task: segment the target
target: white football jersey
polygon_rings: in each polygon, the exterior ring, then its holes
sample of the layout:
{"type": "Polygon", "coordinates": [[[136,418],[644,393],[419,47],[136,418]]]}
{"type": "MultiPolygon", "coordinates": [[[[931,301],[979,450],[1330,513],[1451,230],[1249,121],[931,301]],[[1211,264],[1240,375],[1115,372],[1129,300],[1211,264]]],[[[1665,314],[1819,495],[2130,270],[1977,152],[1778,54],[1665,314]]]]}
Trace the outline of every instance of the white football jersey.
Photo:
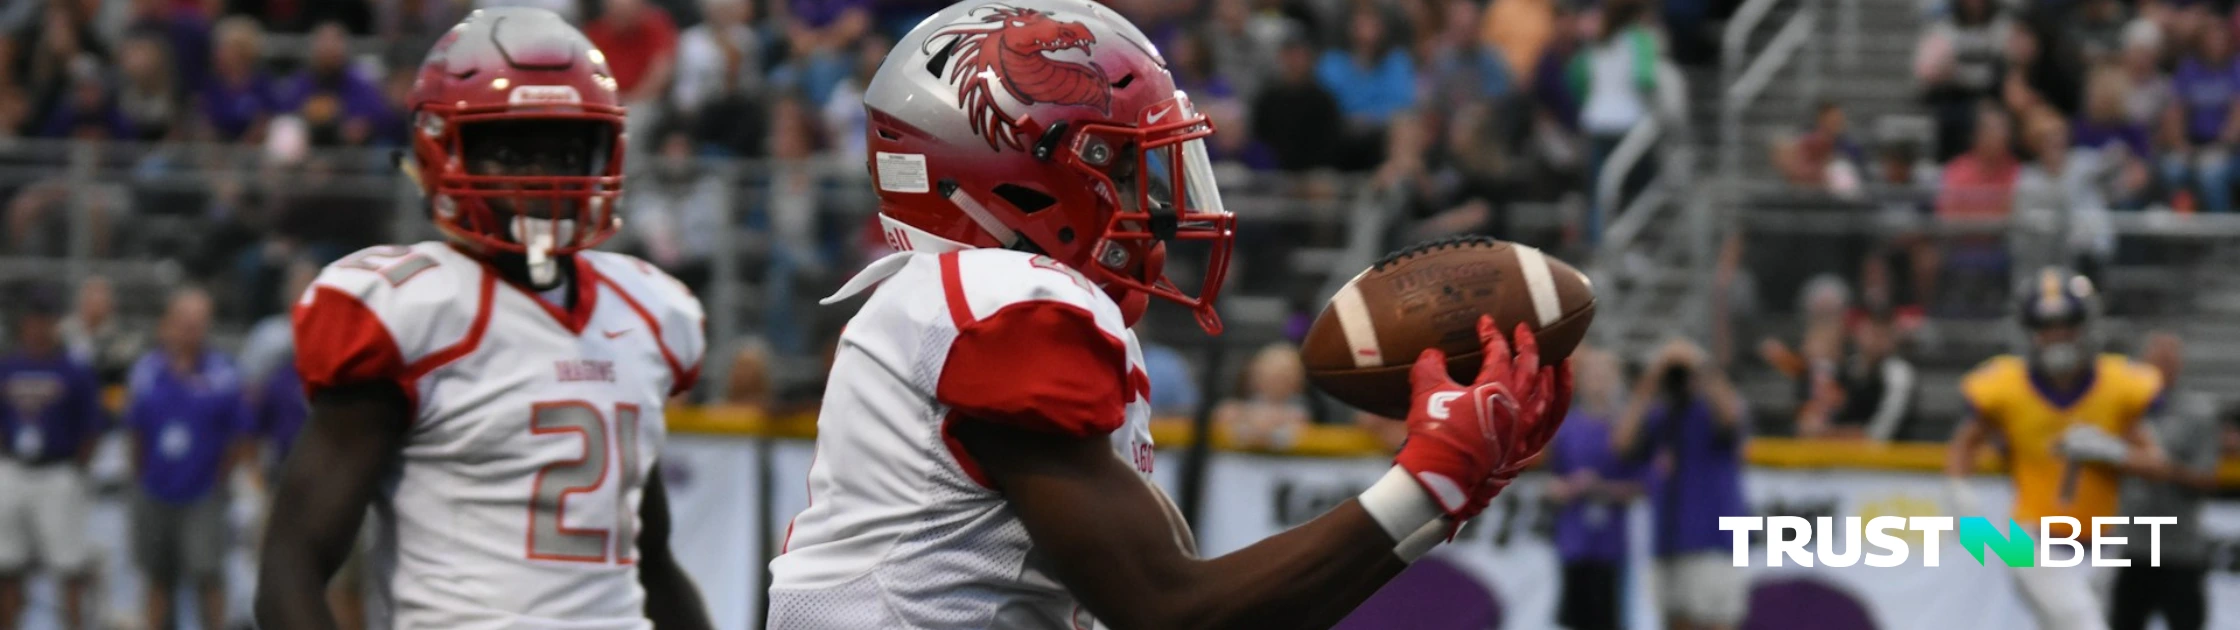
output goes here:
{"type": "Polygon", "coordinates": [[[852,288],[883,281],[843,332],[819,417],[815,458],[809,472],[809,507],[793,520],[780,555],[773,561],[769,627],[777,630],[1090,628],[1095,622],[1039,559],[1024,527],[948,430],[960,418],[1081,436],[1108,435],[1116,455],[1148,479],[1152,469],[1149,393],[1140,349],[1117,304],[1080,274],[1047,257],[1007,250],[973,249],[946,253],[903,252],[881,259],[849,283],[852,288]]]}
{"type": "Polygon", "coordinates": [[[378,608],[390,617],[375,626],[403,628],[620,630],[650,628],[636,571],[638,504],[665,437],[664,402],[692,385],[705,346],[701,307],[685,287],[641,260],[608,252],[577,253],[573,312],[552,304],[443,242],[369,248],[327,267],[296,306],[297,362],[308,388],[383,379],[395,380],[412,400],[416,413],[396,468],[386,475],[374,506],[378,524],[373,556],[378,608]]]}

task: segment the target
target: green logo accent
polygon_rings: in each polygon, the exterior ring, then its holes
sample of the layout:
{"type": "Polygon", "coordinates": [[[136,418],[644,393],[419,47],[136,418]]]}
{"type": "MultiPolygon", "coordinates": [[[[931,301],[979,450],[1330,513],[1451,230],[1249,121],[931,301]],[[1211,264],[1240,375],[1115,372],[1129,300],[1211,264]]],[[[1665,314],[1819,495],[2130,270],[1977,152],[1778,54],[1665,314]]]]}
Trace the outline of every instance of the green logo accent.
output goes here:
{"type": "Polygon", "coordinates": [[[1986,517],[1958,517],[1958,533],[1960,544],[1981,564],[1986,564],[1985,547],[1989,548],[2010,567],[2035,567],[2035,541],[2013,520],[2009,519],[2009,534],[2002,537],[1999,531],[1986,517]]]}

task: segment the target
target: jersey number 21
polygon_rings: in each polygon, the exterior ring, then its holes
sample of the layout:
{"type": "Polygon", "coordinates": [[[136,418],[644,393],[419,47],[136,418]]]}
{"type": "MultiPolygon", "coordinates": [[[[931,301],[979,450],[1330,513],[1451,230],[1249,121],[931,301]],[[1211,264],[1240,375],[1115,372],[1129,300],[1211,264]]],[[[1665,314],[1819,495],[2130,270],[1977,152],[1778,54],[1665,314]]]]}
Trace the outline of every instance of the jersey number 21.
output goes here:
{"type": "Polygon", "coordinates": [[[640,413],[637,405],[616,404],[611,439],[608,418],[590,403],[578,400],[537,403],[532,406],[530,433],[537,435],[575,434],[583,446],[578,458],[546,465],[537,472],[528,509],[527,556],[532,559],[627,564],[634,562],[636,513],[628,504],[628,491],[639,486],[637,437],[640,413]],[[613,493],[615,518],[612,528],[568,527],[566,518],[568,499],[577,494],[594,493],[613,480],[623,484],[613,493]]]}

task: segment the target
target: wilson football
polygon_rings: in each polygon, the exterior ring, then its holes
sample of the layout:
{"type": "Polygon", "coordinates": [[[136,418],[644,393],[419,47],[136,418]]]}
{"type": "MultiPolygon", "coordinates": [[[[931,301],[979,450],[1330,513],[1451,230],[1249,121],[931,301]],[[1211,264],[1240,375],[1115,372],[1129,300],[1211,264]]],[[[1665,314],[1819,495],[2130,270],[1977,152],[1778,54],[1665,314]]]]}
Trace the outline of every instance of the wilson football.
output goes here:
{"type": "Polygon", "coordinates": [[[1481,314],[1491,314],[1506,335],[1524,322],[1536,333],[1544,366],[1565,360],[1584,337],[1594,315],[1595,299],[1590,280],[1575,268],[1532,247],[1481,237],[1455,237],[1420,244],[1392,254],[1347,282],[1312,323],[1301,351],[1309,380],[1318,388],[1353,407],[1391,418],[1404,418],[1410,402],[1409,369],[1422,350],[1437,347],[1448,354],[1448,369],[1457,382],[1471,383],[1481,365],[1483,350],[1476,337],[1476,321],[1481,314]]]}

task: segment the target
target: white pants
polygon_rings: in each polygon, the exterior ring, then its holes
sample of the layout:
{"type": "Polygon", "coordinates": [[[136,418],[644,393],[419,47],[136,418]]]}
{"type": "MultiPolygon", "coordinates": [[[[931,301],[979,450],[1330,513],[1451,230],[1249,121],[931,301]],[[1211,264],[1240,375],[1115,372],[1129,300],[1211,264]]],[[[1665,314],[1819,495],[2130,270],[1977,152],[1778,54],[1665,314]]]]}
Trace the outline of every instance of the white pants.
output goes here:
{"type": "Polygon", "coordinates": [[[2072,567],[2015,567],[2011,569],[2019,592],[2035,618],[2040,630],[2107,630],[2107,616],[2099,594],[2093,583],[2094,567],[2080,565],[2072,567]]]}
{"type": "Polygon", "coordinates": [[[74,465],[66,463],[32,467],[11,459],[0,459],[0,488],[12,488],[0,494],[0,573],[20,573],[30,570],[34,561],[47,569],[66,575],[79,575],[91,568],[93,558],[85,532],[92,499],[81,471],[74,465]]]}
{"type": "Polygon", "coordinates": [[[1733,566],[1731,553],[1724,551],[1694,553],[1659,559],[1656,571],[1661,608],[1668,619],[1676,618],[1697,624],[1731,627],[1739,626],[1745,615],[1748,602],[1748,577],[1744,568],[1733,566]]]}

